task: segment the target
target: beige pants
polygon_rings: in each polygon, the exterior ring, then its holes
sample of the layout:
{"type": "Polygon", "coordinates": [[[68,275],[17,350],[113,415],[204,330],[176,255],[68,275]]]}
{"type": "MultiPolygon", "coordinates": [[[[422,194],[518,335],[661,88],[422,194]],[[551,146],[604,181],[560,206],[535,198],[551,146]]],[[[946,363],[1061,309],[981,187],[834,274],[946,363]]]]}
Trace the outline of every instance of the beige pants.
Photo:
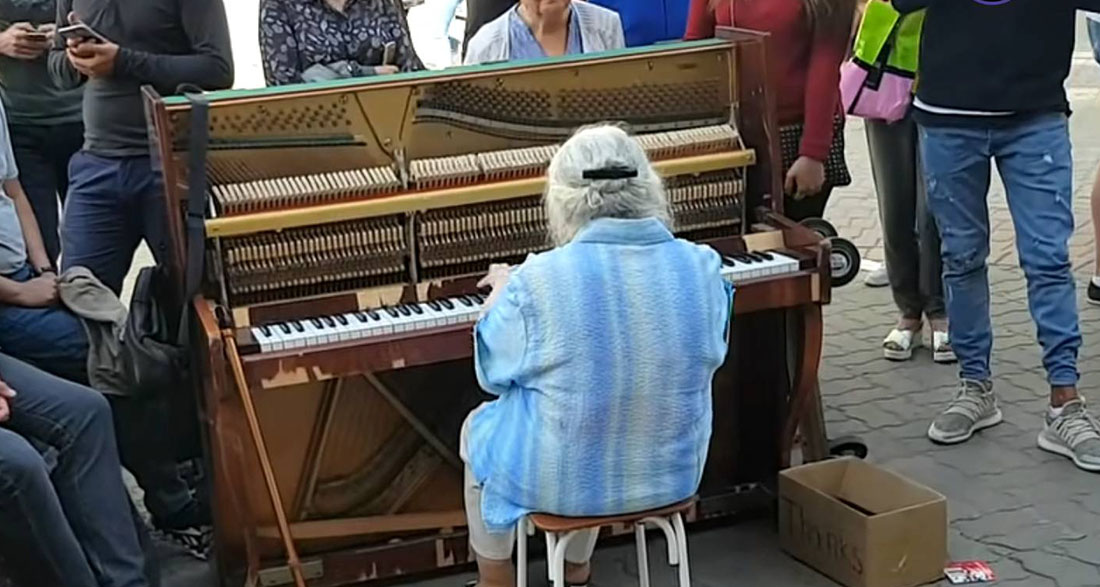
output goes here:
{"type": "MultiPolygon", "coordinates": [[[[478,485],[468,464],[465,469],[465,484],[464,495],[470,545],[477,556],[484,559],[496,561],[510,560],[516,540],[514,528],[504,533],[490,532],[485,525],[481,511],[482,487],[478,485]]],[[[593,554],[598,536],[598,529],[584,531],[571,541],[566,551],[565,560],[574,564],[586,564],[593,554]]],[[[468,463],[466,443],[467,439],[467,429],[470,421],[481,407],[470,412],[462,427],[460,441],[460,454],[463,462],[468,463]]]]}

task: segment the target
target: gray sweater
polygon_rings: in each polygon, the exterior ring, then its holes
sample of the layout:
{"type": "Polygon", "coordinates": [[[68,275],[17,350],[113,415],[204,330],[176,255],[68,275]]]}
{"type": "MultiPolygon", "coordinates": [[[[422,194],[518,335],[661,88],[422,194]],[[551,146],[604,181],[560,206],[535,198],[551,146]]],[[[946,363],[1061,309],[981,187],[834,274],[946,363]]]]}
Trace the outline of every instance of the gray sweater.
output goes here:
{"type": "Polygon", "coordinates": [[[144,85],[151,85],[162,95],[174,95],[181,84],[191,84],[207,90],[226,89],[233,84],[233,65],[227,20],[222,0],[58,0],[58,27],[65,26],[70,10],[97,32],[120,46],[113,75],[108,78],[87,80],[73,68],[65,52],[64,40],[59,37],[49,57],[50,74],[61,88],[73,88],[87,82],[84,95],[85,149],[93,154],[106,157],[145,155],[149,152],[147,129],[140,89],[144,85]]]}

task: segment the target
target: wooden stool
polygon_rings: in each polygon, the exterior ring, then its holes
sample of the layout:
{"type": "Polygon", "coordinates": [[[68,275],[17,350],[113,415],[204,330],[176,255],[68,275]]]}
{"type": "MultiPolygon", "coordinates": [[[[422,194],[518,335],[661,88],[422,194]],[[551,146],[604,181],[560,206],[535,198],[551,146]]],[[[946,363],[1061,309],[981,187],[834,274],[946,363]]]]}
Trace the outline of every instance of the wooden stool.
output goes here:
{"type": "Polygon", "coordinates": [[[527,587],[527,538],[537,530],[545,533],[547,545],[547,570],[549,579],[555,587],[566,587],[565,576],[565,553],[571,541],[582,531],[623,524],[633,525],[636,543],[640,587],[650,587],[650,582],[646,541],[646,525],[651,524],[662,530],[667,540],[669,565],[678,566],[679,587],[690,587],[690,576],[686,533],[682,514],[690,509],[696,501],[693,497],[677,504],[644,512],[614,516],[585,518],[571,518],[542,514],[533,514],[520,520],[517,529],[517,587],[527,587]]]}

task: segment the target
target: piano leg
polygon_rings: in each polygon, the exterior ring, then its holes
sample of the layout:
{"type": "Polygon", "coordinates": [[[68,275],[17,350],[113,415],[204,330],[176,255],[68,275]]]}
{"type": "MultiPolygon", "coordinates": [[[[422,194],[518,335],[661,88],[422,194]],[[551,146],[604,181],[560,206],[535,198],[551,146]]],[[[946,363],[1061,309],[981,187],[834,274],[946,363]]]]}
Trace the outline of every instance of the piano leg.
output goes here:
{"type": "Polygon", "coordinates": [[[255,447],[271,502],[277,521],[287,556],[288,564],[293,576],[296,587],[306,587],[301,564],[291,535],[286,513],[283,507],[281,497],[264,438],[252,399],[238,351],[233,331],[225,331],[224,336],[226,354],[233,372],[238,393],[244,409],[251,437],[255,447]]]}
{"type": "Polygon", "coordinates": [[[798,312],[802,329],[802,351],[790,401],[782,438],[781,468],[789,467],[796,433],[801,430],[804,440],[803,462],[811,462],[823,459],[827,456],[828,444],[825,434],[818,382],[818,375],[823,343],[823,328],[822,307],[817,304],[808,304],[800,307],[798,312]]]}

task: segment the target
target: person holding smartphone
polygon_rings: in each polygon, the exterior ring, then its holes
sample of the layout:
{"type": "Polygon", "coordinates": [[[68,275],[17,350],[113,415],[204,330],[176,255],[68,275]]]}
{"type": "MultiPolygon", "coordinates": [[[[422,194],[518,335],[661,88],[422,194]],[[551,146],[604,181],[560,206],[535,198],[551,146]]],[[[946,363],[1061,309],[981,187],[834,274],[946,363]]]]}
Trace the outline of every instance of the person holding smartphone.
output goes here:
{"type": "MultiPolygon", "coordinates": [[[[57,0],[56,24],[58,28],[48,59],[49,71],[59,88],[84,87],[83,106],[85,129],[83,149],[71,160],[69,189],[61,228],[62,270],[83,265],[116,293],[120,291],[138,245],[144,240],[159,263],[169,256],[162,178],[151,157],[141,87],[149,84],[161,95],[175,95],[188,86],[210,91],[233,86],[233,63],[228,25],[223,0],[57,0]],[[76,25],[87,27],[84,33],[62,33],[62,29],[76,25]]],[[[169,434],[144,434],[148,438],[127,440],[122,453],[140,455],[140,465],[133,468],[156,527],[198,557],[204,557],[210,542],[210,509],[195,498],[176,461],[178,439],[169,434]]],[[[198,418],[194,415],[171,413],[165,404],[168,398],[158,396],[147,398],[125,398],[127,406],[116,406],[120,439],[141,436],[136,430],[173,430],[169,418],[198,418]]]]}
{"type": "Polygon", "coordinates": [[[308,83],[420,70],[423,66],[413,47],[404,15],[394,0],[381,0],[370,2],[347,0],[261,0],[259,25],[262,58],[267,84],[273,86],[297,83],[308,83]]]}
{"type": "Polygon", "coordinates": [[[0,96],[7,111],[16,161],[21,171],[21,179],[38,224],[50,262],[56,262],[60,253],[59,228],[59,204],[63,203],[68,185],[68,163],[83,143],[82,88],[60,89],[54,84],[47,68],[47,55],[55,33],[56,0],[0,0],[0,55],[0,96]]]}

